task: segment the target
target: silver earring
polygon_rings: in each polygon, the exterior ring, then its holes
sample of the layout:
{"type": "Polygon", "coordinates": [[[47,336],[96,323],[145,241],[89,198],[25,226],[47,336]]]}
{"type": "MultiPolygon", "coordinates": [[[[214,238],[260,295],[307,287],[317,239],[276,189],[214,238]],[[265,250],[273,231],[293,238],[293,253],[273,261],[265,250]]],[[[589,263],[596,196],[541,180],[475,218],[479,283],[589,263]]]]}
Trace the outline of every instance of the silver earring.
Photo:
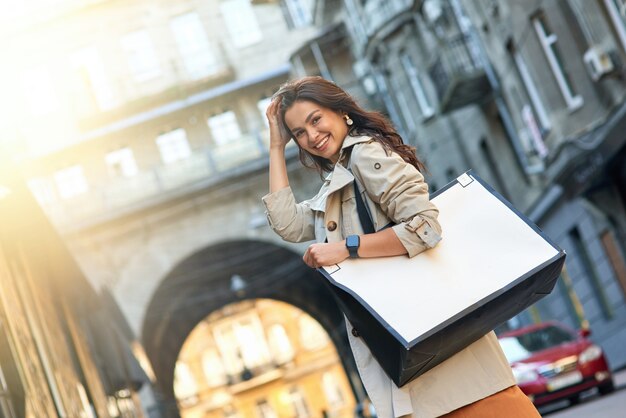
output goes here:
{"type": "Polygon", "coordinates": [[[352,126],[354,122],[353,121],[349,116],[350,115],[345,114],[344,116],[346,123],[348,126],[352,126]]]}

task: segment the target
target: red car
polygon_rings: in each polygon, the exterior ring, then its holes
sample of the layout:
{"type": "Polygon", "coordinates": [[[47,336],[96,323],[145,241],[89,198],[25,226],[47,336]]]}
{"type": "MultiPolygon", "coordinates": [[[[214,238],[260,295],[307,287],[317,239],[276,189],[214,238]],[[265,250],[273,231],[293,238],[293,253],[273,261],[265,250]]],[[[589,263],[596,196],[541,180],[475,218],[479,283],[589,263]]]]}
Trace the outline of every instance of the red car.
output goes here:
{"type": "Polygon", "coordinates": [[[499,341],[511,366],[518,385],[536,406],[563,399],[569,399],[572,404],[577,403],[581,392],[594,387],[598,388],[601,395],[614,391],[614,381],[602,349],[586,338],[591,332],[587,330],[581,330],[577,333],[561,324],[554,322],[548,322],[503,333],[499,337],[499,341]]]}

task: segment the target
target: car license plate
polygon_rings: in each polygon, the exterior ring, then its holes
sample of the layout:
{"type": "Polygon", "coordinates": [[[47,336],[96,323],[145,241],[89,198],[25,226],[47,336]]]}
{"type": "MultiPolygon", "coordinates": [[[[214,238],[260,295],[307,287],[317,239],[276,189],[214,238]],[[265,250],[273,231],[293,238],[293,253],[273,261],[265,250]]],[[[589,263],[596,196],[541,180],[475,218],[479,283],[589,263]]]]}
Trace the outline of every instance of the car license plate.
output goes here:
{"type": "Polygon", "coordinates": [[[582,381],[582,374],[578,371],[559,376],[549,380],[547,387],[548,391],[553,391],[569,386],[576,384],[582,381]]]}

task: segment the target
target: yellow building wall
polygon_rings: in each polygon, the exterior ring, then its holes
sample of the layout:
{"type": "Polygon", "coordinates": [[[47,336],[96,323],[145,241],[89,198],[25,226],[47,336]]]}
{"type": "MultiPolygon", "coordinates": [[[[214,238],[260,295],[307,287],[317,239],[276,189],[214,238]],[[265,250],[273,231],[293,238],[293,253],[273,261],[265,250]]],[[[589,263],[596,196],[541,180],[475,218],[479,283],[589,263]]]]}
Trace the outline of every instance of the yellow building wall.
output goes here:
{"type": "Polygon", "coordinates": [[[190,399],[178,399],[182,418],[250,418],[261,417],[257,411],[257,402],[264,400],[270,405],[277,417],[299,417],[291,401],[290,390],[296,388],[305,400],[308,417],[323,417],[325,412],[327,417],[342,418],[353,417],[356,402],[343,367],[331,340],[318,323],[311,329],[307,328],[309,335],[319,335],[316,346],[307,348],[302,340],[302,325],[309,327],[313,319],[301,310],[287,303],[270,300],[243,301],[239,306],[231,306],[212,314],[192,331],[181,351],[179,359],[191,369],[197,388],[197,394],[190,399]],[[268,328],[277,323],[284,327],[294,352],[293,358],[285,364],[270,367],[248,380],[214,388],[209,387],[203,371],[201,358],[204,350],[215,349],[217,344],[212,335],[212,328],[251,314],[258,316],[263,327],[265,338],[268,339],[268,328]],[[323,388],[323,377],[326,372],[333,375],[339,391],[341,401],[332,406],[323,388]],[[232,415],[227,414],[229,410],[234,411],[232,415]]]}

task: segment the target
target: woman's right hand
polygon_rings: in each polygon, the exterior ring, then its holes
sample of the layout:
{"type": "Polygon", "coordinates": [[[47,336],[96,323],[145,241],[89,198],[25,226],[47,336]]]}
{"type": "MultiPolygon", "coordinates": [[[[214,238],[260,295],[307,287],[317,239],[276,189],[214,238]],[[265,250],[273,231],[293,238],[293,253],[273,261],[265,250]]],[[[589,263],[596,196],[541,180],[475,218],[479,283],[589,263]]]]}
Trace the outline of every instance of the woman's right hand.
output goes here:
{"type": "Polygon", "coordinates": [[[291,139],[282,128],[279,120],[280,116],[280,108],[281,98],[279,97],[272,100],[266,111],[266,115],[269,124],[270,140],[270,149],[280,149],[284,150],[288,141],[291,139]]]}

